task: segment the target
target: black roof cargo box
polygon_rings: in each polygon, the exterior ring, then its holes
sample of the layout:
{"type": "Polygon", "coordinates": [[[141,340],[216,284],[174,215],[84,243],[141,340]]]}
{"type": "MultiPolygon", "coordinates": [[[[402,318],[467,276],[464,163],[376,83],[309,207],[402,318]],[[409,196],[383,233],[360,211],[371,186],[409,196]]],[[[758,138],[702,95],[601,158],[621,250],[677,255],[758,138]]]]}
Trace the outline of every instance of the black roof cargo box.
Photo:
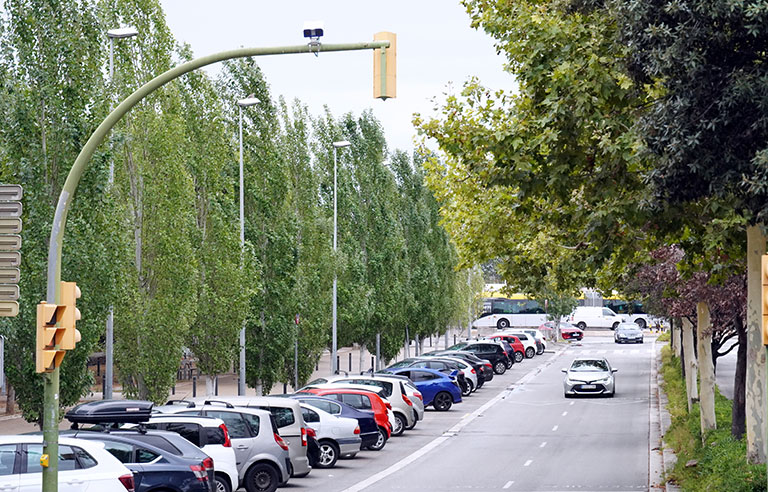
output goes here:
{"type": "Polygon", "coordinates": [[[65,418],[71,422],[77,424],[126,423],[140,423],[145,422],[150,418],[153,405],[153,403],[148,401],[134,400],[100,400],[81,404],[73,408],[66,413],[65,418]]]}

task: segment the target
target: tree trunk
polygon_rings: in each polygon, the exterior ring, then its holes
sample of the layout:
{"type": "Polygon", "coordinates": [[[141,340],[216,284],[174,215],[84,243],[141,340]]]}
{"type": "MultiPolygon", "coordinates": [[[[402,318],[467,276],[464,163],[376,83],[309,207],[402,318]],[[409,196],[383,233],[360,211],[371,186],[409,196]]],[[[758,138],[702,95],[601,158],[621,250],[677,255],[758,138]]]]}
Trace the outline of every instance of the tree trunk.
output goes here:
{"type": "Polygon", "coordinates": [[[762,319],[761,292],[761,256],[766,253],[766,239],[759,226],[748,226],[747,231],[747,322],[746,327],[747,349],[745,404],[745,423],[747,439],[747,460],[752,463],[764,463],[766,459],[765,438],[765,427],[764,423],[766,406],[765,383],[766,362],[761,330],[762,319]]]}
{"type": "Polygon", "coordinates": [[[693,403],[698,400],[696,360],[694,353],[694,342],[691,321],[684,317],[682,320],[683,343],[683,347],[685,358],[685,376],[688,410],[692,411],[693,403]]]}
{"type": "Polygon", "coordinates": [[[702,442],[705,438],[705,435],[708,431],[716,429],[715,406],[715,381],[714,368],[712,354],[712,328],[710,324],[710,311],[707,302],[697,302],[697,325],[698,361],[700,381],[701,386],[700,391],[700,416],[702,435],[702,442]]]}
{"type": "Polygon", "coordinates": [[[672,346],[675,355],[679,358],[681,355],[681,349],[682,345],[680,319],[674,319],[672,323],[672,337],[671,335],[672,342],[672,346]]]}
{"type": "Polygon", "coordinates": [[[734,438],[741,439],[745,431],[745,390],[746,374],[747,344],[747,334],[740,315],[736,315],[735,321],[738,338],[737,358],[734,382],[734,388],[732,412],[732,420],[731,433],[734,438]]]}
{"type": "Polygon", "coordinates": [[[6,407],[5,411],[6,415],[10,415],[15,413],[15,391],[12,385],[7,384],[6,407]]]}
{"type": "Polygon", "coordinates": [[[214,396],[215,394],[215,376],[211,375],[206,375],[205,377],[206,389],[206,396],[214,396]]]}
{"type": "Polygon", "coordinates": [[[360,344],[359,349],[359,368],[358,372],[361,373],[364,371],[364,354],[366,350],[366,345],[364,344],[360,344]]]}

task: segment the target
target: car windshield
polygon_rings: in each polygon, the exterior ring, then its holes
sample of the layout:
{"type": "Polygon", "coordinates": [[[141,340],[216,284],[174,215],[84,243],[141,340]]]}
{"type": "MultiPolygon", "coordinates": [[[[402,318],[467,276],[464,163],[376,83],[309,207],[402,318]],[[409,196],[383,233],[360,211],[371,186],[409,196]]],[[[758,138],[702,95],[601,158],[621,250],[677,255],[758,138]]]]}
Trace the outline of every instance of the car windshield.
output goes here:
{"type": "Polygon", "coordinates": [[[575,360],[572,364],[570,370],[575,372],[598,371],[608,371],[608,367],[606,361],[602,360],[575,360]]]}
{"type": "Polygon", "coordinates": [[[638,326],[634,324],[621,324],[617,327],[619,331],[635,331],[640,330],[638,326]]]}

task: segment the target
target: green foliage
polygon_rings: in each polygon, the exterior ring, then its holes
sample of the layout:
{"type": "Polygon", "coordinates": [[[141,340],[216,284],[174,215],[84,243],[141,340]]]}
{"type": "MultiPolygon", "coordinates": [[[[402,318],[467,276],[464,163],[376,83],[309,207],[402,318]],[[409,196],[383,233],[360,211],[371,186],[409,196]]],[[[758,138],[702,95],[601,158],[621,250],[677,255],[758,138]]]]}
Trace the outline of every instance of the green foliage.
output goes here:
{"type": "Polygon", "coordinates": [[[698,404],[695,404],[693,411],[688,413],[684,380],[680,368],[680,360],[673,355],[670,347],[663,347],[662,352],[662,362],[663,388],[669,399],[668,409],[672,418],[672,425],[664,437],[665,443],[673,449],[677,456],[677,464],[666,479],[676,482],[684,490],[715,491],[719,490],[750,491],[765,490],[765,465],[749,465],[744,458],[746,451],[745,442],[734,439],[730,434],[731,410],[733,403],[716,391],[715,409],[717,425],[717,429],[708,433],[702,444],[699,410],[698,404]],[[691,459],[698,460],[698,466],[688,468],[684,465],[691,459]]]}

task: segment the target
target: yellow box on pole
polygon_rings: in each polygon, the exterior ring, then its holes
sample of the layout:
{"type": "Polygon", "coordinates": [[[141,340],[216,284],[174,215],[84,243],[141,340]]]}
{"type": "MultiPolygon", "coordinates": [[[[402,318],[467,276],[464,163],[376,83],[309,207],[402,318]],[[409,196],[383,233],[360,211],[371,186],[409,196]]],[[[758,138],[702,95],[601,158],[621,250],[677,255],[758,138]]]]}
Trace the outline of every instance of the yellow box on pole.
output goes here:
{"type": "Polygon", "coordinates": [[[40,302],[37,306],[36,356],[36,372],[40,373],[53,371],[60,363],[64,356],[64,352],[57,349],[56,344],[57,324],[57,305],[44,302],[40,302]]]}
{"type": "Polygon", "coordinates": [[[375,49],[373,52],[374,69],[373,78],[374,98],[378,98],[383,100],[396,97],[396,34],[389,32],[379,32],[374,35],[374,41],[390,41],[390,48],[380,49],[375,49]]]}

